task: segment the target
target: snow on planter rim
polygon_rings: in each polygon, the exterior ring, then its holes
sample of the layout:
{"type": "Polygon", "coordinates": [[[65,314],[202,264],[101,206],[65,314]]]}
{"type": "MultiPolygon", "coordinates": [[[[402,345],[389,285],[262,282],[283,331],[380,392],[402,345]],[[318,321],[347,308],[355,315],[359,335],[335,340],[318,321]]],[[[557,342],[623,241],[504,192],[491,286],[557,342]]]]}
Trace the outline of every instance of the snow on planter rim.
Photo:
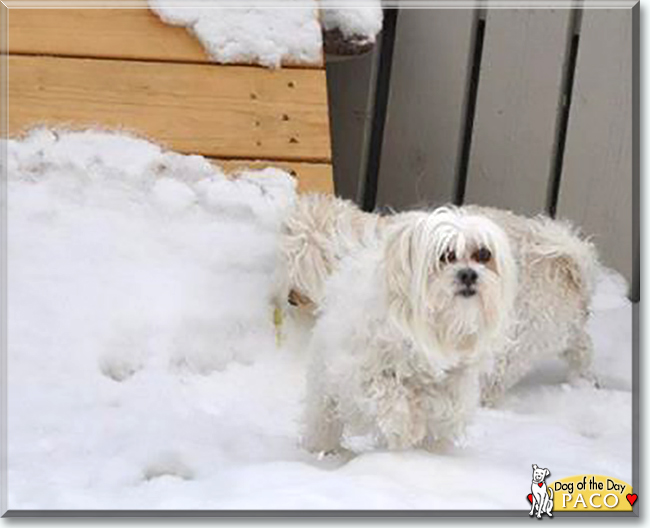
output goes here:
{"type": "Polygon", "coordinates": [[[298,444],[306,350],[305,328],[288,318],[283,344],[277,346],[270,301],[276,292],[278,228],[294,196],[294,181],[279,170],[248,173],[233,182],[201,157],[169,153],[144,140],[100,132],[54,134],[45,130],[8,142],[8,505],[10,509],[455,509],[526,509],[532,463],[551,468],[554,479],[577,474],[606,474],[631,482],[631,309],[620,277],[603,272],[596,293],[590,327],[596,350],[596,371],[603,389],[568,387],[557,363],[542,366],[510,394],[499,409],[480,409],[464,444],[446,455],[419,451],[366,453],[351,459],[326,457],[323,461],[302,451],[298,444]]]}
{"type": "Polygon", "coordinates": [[[343,7],[341,0],[320,0],[321,10],[321,21],[325,30],[339,29],[344,36],[365,42],[374,43],[377,35],[382,29],[383,14],[380,0],[363,0],[350,2],[350,7],[343,7]]]}

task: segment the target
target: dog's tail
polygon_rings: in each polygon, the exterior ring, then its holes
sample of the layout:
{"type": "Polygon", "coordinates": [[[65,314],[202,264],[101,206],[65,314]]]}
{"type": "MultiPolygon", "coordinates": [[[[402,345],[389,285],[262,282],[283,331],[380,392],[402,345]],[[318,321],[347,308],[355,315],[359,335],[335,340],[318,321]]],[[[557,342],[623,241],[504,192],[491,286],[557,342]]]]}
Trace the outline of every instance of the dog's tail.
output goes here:
{"type": "Polygon", "coordinates": [[[283,234],[282,249],[288,272],[288,287],[293,299],[302,304],[311,302],[317,305],[321,304],[325,282],[341,260],[376,239],[379,216],[361,211],[354,203],[330,195],[314,194],[306,194],[298,197],[293,210],[284,225],[283,234]]]}
{"type": "MultiPolygon", "coordinates": [[[[551,261],[555,264],[547,269],[552,273],[563,278],[568,286],[578,291],[585,300],[590,299],[595,288],[596,274],[598,267],[598,259],[595,247],[589,240],[582,236],[578,230],[567,221],[552,220],[547,217],[540,216],[534,220],[533,227],[536,236],[531,239],[535,241],[529,248],[534,259],[536,255],[547,262],[551,261]]],[[[553,279],[558,279],[556,275],[553,279]]]]}

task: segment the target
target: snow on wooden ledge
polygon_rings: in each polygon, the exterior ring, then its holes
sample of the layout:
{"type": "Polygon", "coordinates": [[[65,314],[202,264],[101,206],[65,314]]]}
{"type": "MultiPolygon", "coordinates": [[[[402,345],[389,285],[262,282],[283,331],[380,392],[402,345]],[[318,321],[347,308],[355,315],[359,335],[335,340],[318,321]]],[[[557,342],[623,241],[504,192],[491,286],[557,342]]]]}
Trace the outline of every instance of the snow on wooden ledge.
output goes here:
{"type": "Polygon", "coordinates": [[[232,7],[232,3],[218,0],[194,0],[187,2],[168,0],[149,0],[150,7],[165,23],[186,27],[200,42],[215,62],[229,64],[235,63],[256,64],[276,68],[284,64],[322,64],[322,39],[316,0],[284,0],[279,8],[270,7],[264,0],[247,0],[244,8],[232,7]],[[182,7],[184,3],[190,7],[182,7]]]}

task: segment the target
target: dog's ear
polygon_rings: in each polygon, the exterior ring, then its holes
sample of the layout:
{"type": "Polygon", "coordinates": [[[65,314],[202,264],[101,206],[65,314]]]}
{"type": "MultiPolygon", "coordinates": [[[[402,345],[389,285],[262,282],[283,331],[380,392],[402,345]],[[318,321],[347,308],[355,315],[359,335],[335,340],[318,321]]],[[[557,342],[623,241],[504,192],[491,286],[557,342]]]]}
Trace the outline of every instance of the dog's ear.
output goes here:
{"type": "Polygon", "coordinates": [[[545,476],[550,476],[550,471],[547,469],[545,469],[545,476]]]}
{"type": "Polygon", "coordinates": [[[536,464],[533,464],[532,467],[535,471],[538,467],[536,464]]]}
{"type": "MultiPolygon", "coordinates": [[[[431,231],[429,224],[431,215],[427,213],[416,212],[403,215],[401,219],[391,225],[385,238],[384,256],[389,316],[406,334],[411,336],[420,347],[431,352],[440,349],[428,321],[429,281],[430,277],[431,257],[429,245],[436,241],[429,235],[431,231]]],[[[445,358],[440,357],[440,362],[445,358]]]]}
{"type": "Polygon", "coordinates": [[[392,226],[387,236],[385,251],[385,266],[388,284],[391,297],[399,301],[403,305],[402,309],[407,310],[410,304],[411,296],[410,280],[413,274],[412,241],[413,228],[411,223],[407,222],[400,222],[396,226],[392,226]]]}

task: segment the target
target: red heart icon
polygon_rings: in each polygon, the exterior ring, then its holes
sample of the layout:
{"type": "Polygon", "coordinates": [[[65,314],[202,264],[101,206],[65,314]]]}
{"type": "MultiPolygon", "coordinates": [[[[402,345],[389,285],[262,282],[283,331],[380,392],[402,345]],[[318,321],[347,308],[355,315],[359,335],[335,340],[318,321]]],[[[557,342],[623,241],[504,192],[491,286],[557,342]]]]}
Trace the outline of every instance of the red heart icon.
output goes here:
{"type": "Polygon", "coordinates": [[[529,503],[530,501],[532,505],[533,499],[533,498],[532,494],[528,494],[527,499],[528,497],[529,503]]]}
{"type": "Polygon", "coordinates": [[[638,497],[636,493],[634,494],[627,494],[626,497],[631,506],[632,505],[636,502],[636,501],[638,497]]]}
{"type": "Polygon", "coordinates": [[[541,482],[537,484],[539,485],[537,486],[542,487],[543,483],[541,482]]]}

